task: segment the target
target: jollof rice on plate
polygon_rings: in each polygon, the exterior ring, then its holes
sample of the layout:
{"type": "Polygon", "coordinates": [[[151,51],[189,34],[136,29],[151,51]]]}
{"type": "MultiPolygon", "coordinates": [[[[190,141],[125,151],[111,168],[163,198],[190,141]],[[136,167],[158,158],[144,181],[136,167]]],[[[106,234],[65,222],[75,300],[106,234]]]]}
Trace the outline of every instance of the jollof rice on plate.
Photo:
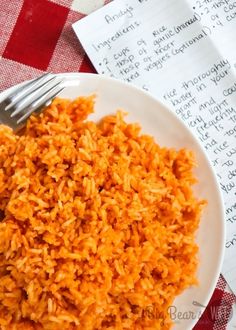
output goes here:
{"type": "Polygon", "coordinates": [[[196,181],[193,172],[195,164],[193,154],[188,150],[176,150],[159,146],[151,136],[141,134],[139,125],[126,123],[122,112],[105,117],[98,124],[87,120],[87,116],[94,111],[95,96],[80,97],[73,101],[56,98],[39,117],[32,116],[22,134],[16,134],[8,127],[0,125],[0,208],[3,212],[3,218],[0,222],[0,326],[1,330],[22,329],[68,330],[123,329],[147,330],[154,329],[170,329],[171,325],[168,308],[183,290],[196,283],[197,254],[198,248],[195,242],[195,233],[198,226],[204,202],[194,196],[192,186],[196,181]]]}

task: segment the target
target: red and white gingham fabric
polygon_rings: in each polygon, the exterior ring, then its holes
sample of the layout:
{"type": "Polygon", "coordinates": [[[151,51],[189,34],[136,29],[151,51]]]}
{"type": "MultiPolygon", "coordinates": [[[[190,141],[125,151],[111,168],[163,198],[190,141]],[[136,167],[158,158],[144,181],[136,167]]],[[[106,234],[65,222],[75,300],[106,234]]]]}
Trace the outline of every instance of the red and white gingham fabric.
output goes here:
{"type": "MultiPolygon", "coordinates": [[[[86,56],[73,31],[71,25],[86,15],[109,2],[104,0],[0,0],[0,91],[5,89],[22,81],[33,78],[46,71],[55,73],[64,72],[95,72],[94,68],[86,56]]],[[[232,320],[232,306],[235,306],[236,298],[227,287],[225,280],[221,275],[213,295],[205,311],[193,330],[223,330],[236,328],[236,320],[234,314],[232,320]]]]}

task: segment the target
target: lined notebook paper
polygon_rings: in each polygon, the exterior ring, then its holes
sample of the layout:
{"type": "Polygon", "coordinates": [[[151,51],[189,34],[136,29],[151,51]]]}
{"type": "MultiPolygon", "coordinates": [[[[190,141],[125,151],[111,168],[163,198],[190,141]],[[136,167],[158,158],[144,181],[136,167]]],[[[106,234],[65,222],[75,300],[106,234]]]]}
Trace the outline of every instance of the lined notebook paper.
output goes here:
{"type": "Polygon", "coordinates": [[[223,274],[232,289],[236,294],[236,31],[236,2],[228,0],[164,0],[116,0],[74,24],[73,28],[96,69],[99,73],[122,79],[141,87],[160,99],[175,111],[180,118],[186,122],[199,139],[209,155],[217,174],[225,202],[227,229],[226,252],[223,267],[223,274]]]}

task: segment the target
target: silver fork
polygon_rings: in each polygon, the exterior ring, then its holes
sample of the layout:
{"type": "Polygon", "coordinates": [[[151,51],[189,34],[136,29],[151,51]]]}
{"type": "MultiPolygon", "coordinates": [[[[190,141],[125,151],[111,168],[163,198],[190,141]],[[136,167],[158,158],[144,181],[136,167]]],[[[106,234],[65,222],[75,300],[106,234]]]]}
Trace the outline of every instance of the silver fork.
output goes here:
{"type": "Polygon", "coordinates": [[[52,99],[62,91],[65,87],[62,86],[64,81],[49,73],[47,73],[29,82],[18,88],[9,94],[4,99],[0,101],[0,123],[11,127],[14,131],[18,131],[20,129],[25,125],[28,118],[33,112],[39,113],[42,109],[42,107],[49,104],[52,99]]]}

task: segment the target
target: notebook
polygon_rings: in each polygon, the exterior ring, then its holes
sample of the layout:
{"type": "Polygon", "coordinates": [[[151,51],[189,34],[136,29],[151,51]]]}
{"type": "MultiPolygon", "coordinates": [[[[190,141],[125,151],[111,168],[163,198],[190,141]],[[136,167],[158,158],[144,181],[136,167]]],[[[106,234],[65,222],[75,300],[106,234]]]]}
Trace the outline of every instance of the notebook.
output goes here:
{"type": "Polygon", "coordinates": [[[227,233],[224,262],[222,272],[232,290],[236,294],[236,31],[236,2],[228,0],[164,0],[115,0],[97,11],[77,22],[73,26],[75,32],[98,73],[121,79],[134,84],[151,93],[166,104],[188,125],[204,146],[216,171],[225,202],[227,233]]]}

